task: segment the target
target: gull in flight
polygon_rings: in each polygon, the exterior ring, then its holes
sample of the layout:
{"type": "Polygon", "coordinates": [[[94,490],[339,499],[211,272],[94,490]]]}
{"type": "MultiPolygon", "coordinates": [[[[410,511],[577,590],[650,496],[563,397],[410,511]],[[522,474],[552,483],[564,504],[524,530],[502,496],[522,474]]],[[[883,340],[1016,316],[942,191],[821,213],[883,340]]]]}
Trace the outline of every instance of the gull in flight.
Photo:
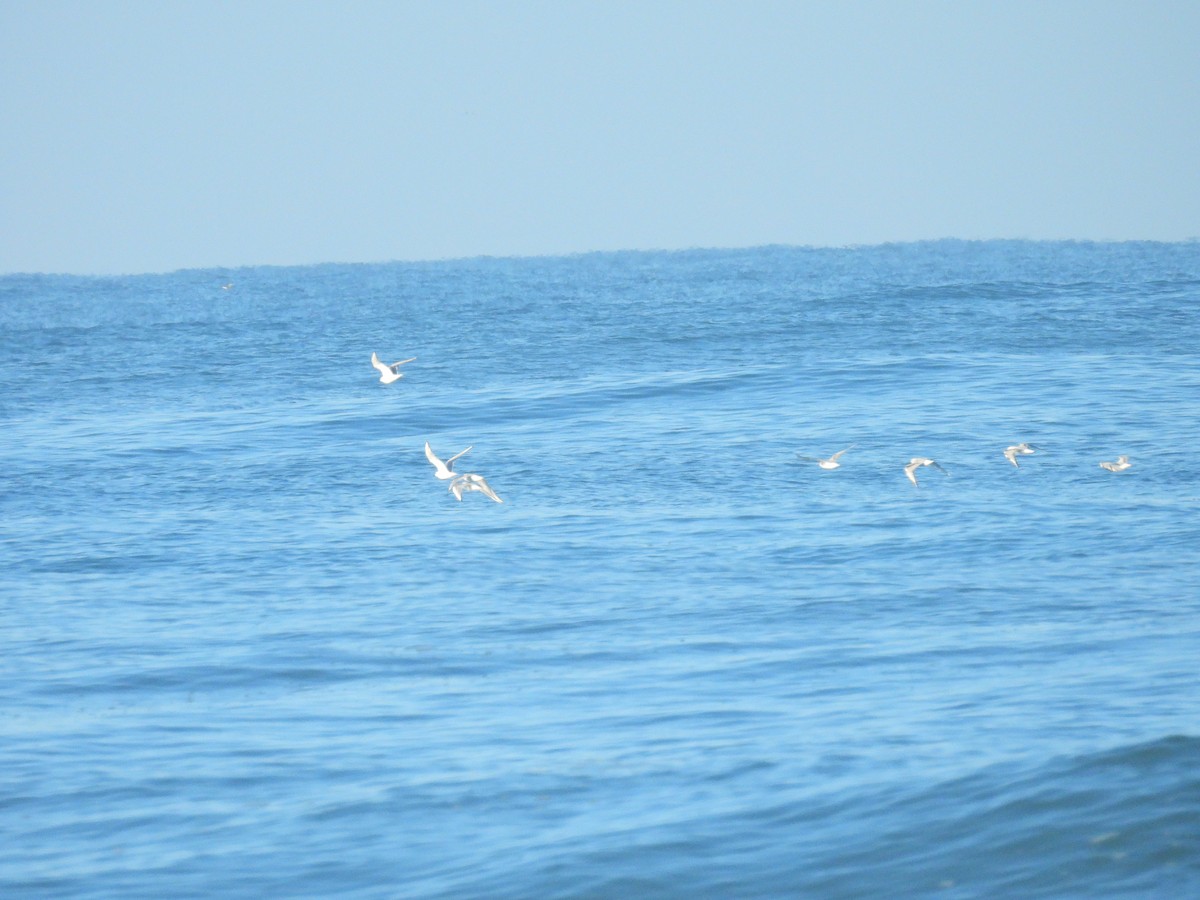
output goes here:
{"type": "Polygon", "coordinates": [[[384,384],[389,384],[402,378],[403,376],[399,371],[399,367],[409,362],[415,361],[416,357],[409,358],[389,365],[382,363],[374,351],[371,357],[371,365],[380,372],[380,377],[379,381],[384,384]]]}
{"type": "Polygon", "coordinates": [[[904,468],[905,475],[914,485],[919,486],[915,473],[916,469],[925,466],[934,466],[948,475],[949,473],[935,461],[933,459],[922,457],[914,457],[910,461],[904,468]]]}
{"type": "Polygon", "coordinates": [[[840,456],[857,445],[853,444],[848,447],[833,454],[828,459],[822,459],[817,457],[800,455],[798,453],[799,458],[808,461],[815,461],[821,469],[830,470],[840,467],[838,460],[840,456]]]}
{"type": "Polygon", "coordinates": [[[1015,467],[1019,467],[1016,458],[1017,455],[1030,455],[1040,448],[1023,441],[1022,443],[1008,447],[1003,451],[1005,458],[1009,460],[1015,467]]]}
{"type": "Polygon", "coordinates": [[[1131,467],[1131,463],[1127,455],[1120,455],[1115,462],[1110,462],[1106,461],[1099,464],[1101,468],[1105,469],[1112,472],[1121,472],[1131,467]]]}
{"type": "Polygon", "coordinates": [[[453,465],[456,460],[470,450],[474,446],[472,445],[444,461],[435,455],[428,441],[425,444],[425,454],[430,463],[435,467],[435,477],[441,480],[453,479],[458,476],[453,471],[453,465]]]}
{"type": "Polygon", "coordinates": [[[477,474],[465,474],[456,476],[451,482],[448,489],[454,494],[457,500],[461,501],[463,493],[474,491],[478,491],[498,503],[504,503],[490,487],[482,476],[477,474]]]}

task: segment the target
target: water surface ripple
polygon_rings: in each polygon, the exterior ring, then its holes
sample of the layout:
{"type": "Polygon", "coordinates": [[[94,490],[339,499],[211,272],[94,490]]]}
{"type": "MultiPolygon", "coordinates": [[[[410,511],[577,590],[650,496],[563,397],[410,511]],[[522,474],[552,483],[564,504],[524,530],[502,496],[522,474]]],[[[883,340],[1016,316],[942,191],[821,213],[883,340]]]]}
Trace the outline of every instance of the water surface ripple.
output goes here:
{"type": "Polygon", "coordinates": [[[203,271],[120,278],[0,277],[0,894],[6,897],[693,897],[700,896],[1179,897],[1200,895],[1200,722],[1195,670],[1200,654],[1200,244],[945,242],[836,250],[791,248],[203,271]],[[470,493],[457,503],[423,457],[426,439],[444,456],[474,444],[458,469],[483,473],[505,503],[470,493]],[[368,360],[373,350],[392,360],[417,355],[400,382],[383,387],[368,360]],[[924,468],[914,489],[900,468],[916,455],[934,456],[950,474],[924,468]],[[799,461],[855,445],[833,473],[799,461]],[[1042,448],[1014,469],[1001,452],[1022,439],[1042,448]],[[1135,466],[1116,476],[1097,465],[1124,453],[1135,466]]]}

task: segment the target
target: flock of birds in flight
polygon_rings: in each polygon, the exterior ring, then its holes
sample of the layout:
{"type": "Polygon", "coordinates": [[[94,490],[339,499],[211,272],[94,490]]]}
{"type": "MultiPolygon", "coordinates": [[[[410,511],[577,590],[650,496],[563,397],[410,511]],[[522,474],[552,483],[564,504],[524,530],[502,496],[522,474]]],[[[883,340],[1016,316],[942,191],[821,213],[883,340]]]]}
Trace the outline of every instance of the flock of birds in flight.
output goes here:
{"type": "MultiPolygon", "coordinates": [[[[917,469],[927,466],[935,467],[945,474],[950,474],[938,463],[929,457],[914,457],[902,468],[906,476],[914,485],[919,486],[916,474],[917,469]]],[[[1019,467],[1017,455],[1031,455],[1041,448],[1026,441],[1004,448],[1003,455],[1014,467],[1019,467]]],[[[833,454],[827,458],[799,455],[801,459],[814,462],[822,469],[831,470],[840,467],[839,458],[856,445],[852,445],[833,454]]],[[[1104,461],[1099,464],[1102,469],[1113,472],[1121,472],[1131,467],[1132,463],[1127,455],[1119,455],[1116,461],[1104,461]]]]}
{"type": "MultiPolygon", "coordinates": [[[[487,483],[483,476],[476,474],[459,474],[453,471],[453,463],[470,450],[473,445],[444,460],[436,456],[427,440],[425,444],[425,456],[434,467],[436,479],[450,481],[448,488],[460,502],[464,492],[478,491],[498,503],[503,502],[487,483]]],[[[412,357],[390,364],[384,364],[373,351],[371,361],[372,365],[380,374],[379,381],[384,384],[390,384],[403,378],[399,367],[416,359],[412,357]]],[[[903,468],[905,475],[914,486],[920,486],[915,473],[919,468],[930,466],[949,474],[939,463],[929,457],[913,457],[903,468]]],[[[852,444],[826,458],[798,455],[802,460],[814,462],[823,470],[832,470],[840,467],[839,458],[856,445],[852,444]]],[[[1003,455],[1015,467],[1019,467],[1016,457],[1033,454],[1039,448],[1027,441],[1004,448],[1003,455]]],[[[1099,462],[1101,468],[1111,472],[1122,472],[1132,465],[1127,455],[1121,455],[1114,461],[1099,462]]]]}
{"type": "MultiPolygon", "coordinates": [[[[437,479],[449,482],[448,489],[460,502],[464,493],[479,492],[498,503],[504,502],[488,484],[482,475],[471,473],[460,474],[455,472],[453,468],[455,461],[472,449],[472,445],[445,460],[438,457],[433,451],[427,440],[424,447],[426,458],[434,467],[434,474],[437,479]]],[[[390,364],[383,363],[373,351],[370,364],[380,373],[379,381],[383,384],[390,384],[403,378],[400,367],[417,359],[412,357],[390,364]]]]}

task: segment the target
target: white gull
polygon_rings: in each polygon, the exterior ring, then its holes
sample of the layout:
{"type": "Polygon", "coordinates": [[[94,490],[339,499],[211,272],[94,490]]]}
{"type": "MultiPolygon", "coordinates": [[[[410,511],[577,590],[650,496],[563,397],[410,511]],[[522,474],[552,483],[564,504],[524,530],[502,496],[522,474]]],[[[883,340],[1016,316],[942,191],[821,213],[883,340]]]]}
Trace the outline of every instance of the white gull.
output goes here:
{"type": "Polygon", "coordinates": [[[857,445],[853,444],[848,447],[833,454],[829,458],[825,459],[811,456],[797,455],[803,460],[816,462],[821,469],[830,470],[840,467],[838,460],[840,456],[857,445]]]}
{"type": "Polygon", "coordinates": [[[932,466],[937,468],[945,474],[949,474],[944,468],[931,458],[919,457],[914,457],[910,461],[904,468],[905,476],[915,485],[919,486],[915,473],[916,469],[925,466],[932,466]]]}
{"type": "Polygon", "coordinates": [[[504,503],[489,486],[483,476],[476,474],[463,474],[455,477],[451,482],[448,489],[454,494],[457,500],[461,501],[464,492],[478,491],[498,503],[504,503]]]}
{"type": "Polygon", "coordinates": [[[1029,455],[1034,453],[1039,448],[1026,442],[1022,442],[1019,444],[1007,447],[1003,452],[1006,459],[1008,459],[1015,467],[1019,467],[1015,457],[1018,455],[1029,455]]]}
{"type": "Polygon", "coordinates": [[[416,357],[405,359],[389,365],[385,364],[380,360],[375,352],[372,352],[371,361],[372,366],[380,372],[380,383],[389,384],[402,378],[403,376],[399,371],[399,367],[407,363],[414,361],[416,357]]]}
{"type": "Polygon", "coordinates": [[[441,480],[453,479],[457,476],[453,471],[453,463],[460,457],[472,449],[473,445],[470,446],[444,461],[435,455],[428,441],[425,444],[425,454],[430,463],[435,467],[435,477],[441,480]]]}

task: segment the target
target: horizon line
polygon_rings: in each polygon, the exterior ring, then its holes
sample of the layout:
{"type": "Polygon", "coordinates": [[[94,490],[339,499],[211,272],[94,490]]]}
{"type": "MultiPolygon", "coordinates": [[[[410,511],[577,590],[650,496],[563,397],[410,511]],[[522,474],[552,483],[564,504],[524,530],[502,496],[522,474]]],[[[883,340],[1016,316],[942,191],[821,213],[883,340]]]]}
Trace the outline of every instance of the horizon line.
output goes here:
{"type": "Polygon", "coordinates": [[[964,238],[946,237],[838,244],[794,244],[779,242],[728,246],[698,245],[679,247],[601,249],[563,252],[494,254],[483,253],[415,258],[396,257],[388,259],[360,260],[327,260],[312,262],[278,263],[243,263],[228,265],[191,265],[159,270],[96,272],[13,270],[0,272],[0,278],[21,277],[68,277],[88,279],[149,277],[195,272],[234,272],[265,268],[318,268],[332,266],[365,266],[414,265],[482,261],[566,259],[581,257],[632,254],[679,254],[703,252],[732,252],[773,249],[821,251],[869,250],[889,247],[944,243],[969,244],[1095,244],[1100,245],[1133,244],[1183,245],[1200,243],[1200,235],[1173,240],[1128,238],[1038,238],[1016,237],[964,238]]]}

